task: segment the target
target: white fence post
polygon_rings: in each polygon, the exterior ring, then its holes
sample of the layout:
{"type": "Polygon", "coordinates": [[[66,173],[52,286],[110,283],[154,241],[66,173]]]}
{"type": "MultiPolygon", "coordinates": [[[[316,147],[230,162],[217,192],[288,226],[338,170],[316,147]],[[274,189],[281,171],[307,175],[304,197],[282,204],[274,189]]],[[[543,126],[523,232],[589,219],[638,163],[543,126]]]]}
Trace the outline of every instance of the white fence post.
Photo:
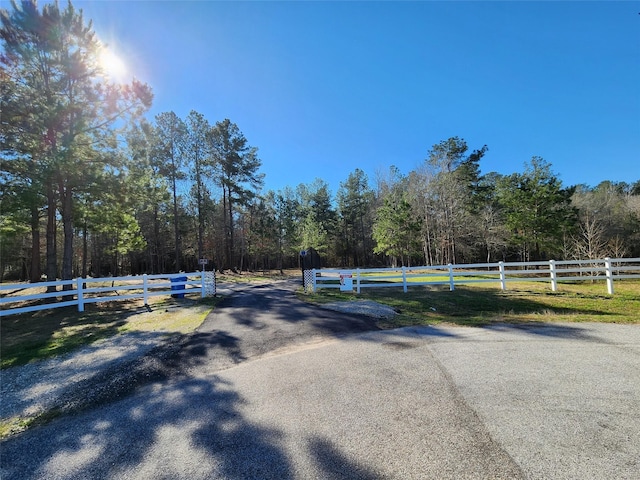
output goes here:
{"type": "Polygon", "coordinates": [[[402,266],[402,272],[403,288],[403,292],[406,293],[407,293],[407,284],[406,271],[406,267],[404,266],[402,266]]]}
{"type": "MultiPolygon", "coordinates": [[[[174,275],[149,275],[143,274],[141,282],[140,275],[124,277],[105,277],[99,280],[79,277],[72,279],[25,286],[25,284],[0,284],[0,317],[42,310],[71,306],[76,306],[79,312],[84,312],[88,303],[103,302],[133,298],[143,298],[144,304],[148,306],[150,297],[156,295],[169,295],[173,291],[150,291],[150,288],[156,288],[156,284],[151,283],[151,279],[159,278],[166,279],[172,279],[174,275]],[[22,290],[47,286],[56,286],[63,285],[72,288],[68,290],[57,291],[52,293],[29,294],[16,296],[3,294],[8,290],[22,290]],[[11,308],[10,303],[22,302],[27,300],[50,299],[58,300],[58,296],[64,296],[63,300],[50,303],[11,308]],[[132,281],[133,285],[122,286],[122,292],[118,294],[119,287],[113,285],[116,280],[132,281]],[[90,287],[90,283],[111,281],[111,287],[90,287]],[[108,295],[100,295],[104,292],[115,292],[116,296],[108,295]],[[86,298],[87,291],[92,293],[86,298]],[[128,294],[126,290],[133,290],[128,294]],[[143,291],[139,292],[141,286],[143,291]]],[[[196,277],[202,273],[198,271],[186,276],[196,277]]],[[[186,283],[181,283],[182,289],[187,290],[186,283]]],[[[189,289],[189,293],[195,293],[195,289],[189,289]]],[[[158,289],[167,285],[158,284],[158,289]]],[[[215,272],[205,272],[213,274],[215,272]]]]}
{"type": "Polygon", "coordinates": [[[557,291],[557,276],[556,271],[555,260],[551,260],[549,261],[550,265],[551,286],[552,291],[555,292],[557,291]]]}
{"type": "Polygon", "coordinates": [[[205,281],[206,283],[205,276],[205,268],[203,263],[202,267],[201,276],[201,298],[205,298],[205,281]]]}
{"type": "Polygon", "coordinates": [[[609,295],[613,295],[614,293],[613,277],[611,265],[611,260],[608,256],[605,259],[605,270],[606,274],[607,290],[609,295]]]}
{"type": "Polygon", "coordinates": [[[78,311],[83,313],[84,309],[83,282],[83,278],[78,278],[76,279],[77,285],[77,293],[78,311]]]}
{"type": "Polygon", "coordinates": [[[148,304],[148,279],[147,274],[143,274],[143,302],[146,307],[148,304]]]}
{"type": "MultiPolygon", "coordinates": [[[[96,279],[77,278],[60,282],[47,282],[30,286],[23,284],[0,284],[0,317],[47,309],[76,305],[79,312],[83,312],[87,303],[102,302],[142,297],[147,306],[151,296],[172,294],[174,290],[168,291],[161,288],[174,285],[162,283],[153,283],[153,279],[173,279],[175,275],[150,275],[144,274],[140,283],[140,276],[96,279]],[[52,293],[27,294],[18,296],[4,294],[8,290],[23,290],[45,286],[57,286],[62,284],[70,286],[76,285],[76,289],[59,291],[52,293]],[[10,304],[30,300],[52,298],[56,296],[65,296],[64,301],[11,308],[10,304]],[[136,284],[122,287],[123,293],[119,294],[114,286],[114,280],[130,280],[136,284]],[[91,282],[104,282],[109,280],[113,284],[109,287],[88,287],[91,282]],[[116,295],[99,296],[101,292],[115,291],[116,295]],[[135,290],[130,294],[125,294],[127,289],[135,290]],[[85,299],[86,290],[91,294],[85,299]],[[139,293],[141,285],[143,292],[139,293]]],[[[605,271],[605,277],[598,275],[595,280],[606,280],[608,295],[614,295],[614,280],[629,279],[640,282],[640,258],[608,258],[572,262],[549,260],[549,272],[552,291],[556,291],[558,283],[582,279],[574,274],[589,271],[605,271]],[[564,268],[558,267],[577,262],[580,268],[564,268]],[[601,262],[605,265],[604,269],[598,266],[601,262]]],[[[507,279],[506,262],[500,261],[492,264],[444,265],[419,267],[415,269],[438,270],[425,276],[437,278],[433,281],[420,281],[412,278],[412,285],[449,284],[451,290],[455,289],[455,269],[461,269],[460,280],[465,284],[464,275],[486,276],[486,279],[471,279],[468,283],[483,282],[496,282],[495,274],[499,273],[499,281],[503,291],[507,290],[507,280],[545,281],[539,274],[540,270],[528,272],[538,274],[532,278],[521,278],[517,270],[513,271],[515,275],[507,279]],[[486,273],[467,271],[487,266],[486,273]],[[442,271],[448,269],[448,278],[442,279],[442,271]],[[497,264],[500,272],[492,270],[497,264]]],[[[357,292],[360,293],[362,288],[382,286],[387,287],[399,287],[397,281],[390,283],[377,282],[389,278],[386,272],[392,272],[391,278],[397,279],[398,266],[385,269],[357,269],[349,270],[350,275],[355,270],[357,292]],[[379,277],[374,275],[380,272],[385,272],[379,277]]],[[[304,270],[305,292],[311,291],[315,293],[322,288],[334,288],[336,284],[317,280],[321,270],[304,270]]],[[[204,272],[205,296],[215,295],[215,271],[204,272]]],[[[408,291],[408,278],[412,273],[412,267],[402,267],[403,291],[408,291]]],[[[507,262],[512,266],[520,265],[524,267],[531,264],[538,266],[547,262],[507,262]]],[[[204,274],[200,270],[189,274],[193,278],[204,274]]],[[[330,272],[328,278],[329,282],[335,279],[330,272]]],[[[187,290],[185,283],[179,283],[183,290],[187,290]]],[[[188,290],[195,294],[195,289],[188,290]]]]}

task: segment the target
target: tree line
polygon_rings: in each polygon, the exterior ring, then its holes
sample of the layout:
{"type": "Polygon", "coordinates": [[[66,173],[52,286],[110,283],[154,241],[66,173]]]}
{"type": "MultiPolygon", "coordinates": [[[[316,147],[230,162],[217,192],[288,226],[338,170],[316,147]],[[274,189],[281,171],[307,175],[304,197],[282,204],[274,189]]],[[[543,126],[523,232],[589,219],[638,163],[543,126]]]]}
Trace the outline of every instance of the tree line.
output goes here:
{"type": "Polygon", "coordinates": [[[210,260],[207,268],[246,270],[297,268],[300,251],[313,246],[329,266],[360,266],[471,263],[498,260],[530,260],[640,256],[640,183],[602,182],[596,188],[583,185],[564,187],[548,162],[536,156],[527,161],[522,172],[504,175],[493,172],[482,175],[480,165],[488,146],[470,151],[465,141],[455,136],[431,146],[421,167],[405,174],[393,166],[370,180],[361,168],[350,173],[334,194],[324,180],[266,192],[257,147],[251,146],[237,125],[228,119],[212,122],[195,110],[182,120],[173,112],[164,112],[151,119],[144,118],[153,100],[150,86],[134,81],[124,86],[110,79],[98,60],[105,48],[71,2],[62,11],[56,2],[39,9],[35,1],[27,0],[1,11],[1,105],[0,278],[33,280],[196,270],[202,257],[210,260]]]}

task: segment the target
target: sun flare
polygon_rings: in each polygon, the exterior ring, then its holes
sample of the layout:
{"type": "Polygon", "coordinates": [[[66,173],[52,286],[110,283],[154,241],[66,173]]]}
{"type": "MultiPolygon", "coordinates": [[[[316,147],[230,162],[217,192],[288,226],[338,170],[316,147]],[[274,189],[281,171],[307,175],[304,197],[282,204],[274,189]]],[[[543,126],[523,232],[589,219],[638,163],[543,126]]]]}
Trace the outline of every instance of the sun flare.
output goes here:
{"type": "Polygon", "coordinates": [[[111,79],[118,82],[124,81],[126,79],[127,71],[126,65],[121,58],[111,51],[105,48],[102,51],[100,55],[100,65],[105,75],[111,79]]]}

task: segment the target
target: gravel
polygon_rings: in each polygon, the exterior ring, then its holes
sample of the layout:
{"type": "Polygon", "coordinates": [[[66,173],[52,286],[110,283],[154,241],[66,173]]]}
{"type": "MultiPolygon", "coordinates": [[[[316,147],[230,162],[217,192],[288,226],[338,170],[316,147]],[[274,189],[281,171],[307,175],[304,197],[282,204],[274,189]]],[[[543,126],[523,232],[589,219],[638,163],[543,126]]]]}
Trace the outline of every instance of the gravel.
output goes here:
{"type": "Polygon", "coordinates": [[[106,372],[128,370],[123,367],[139,359],[152,350],[166,343],[167,333],[131,332],[97,341],[76,351],[56,357],[2,370],[1,375],[0,393],[2,400],[0,407],[0,419],[5,420],[17,417],[24,418],[35,417],[53,408],[59,407],[63,398],[72,396],[72,392],[77,391],[88,384],[94,382],[106,372]]]}
{"type": "Polygon", "coordinates": [[[357,300],[359,301],[339,302],[334,302],[320,305],[324,308],[340,312],[364,315],[380,319],[390,318],[396,315],[397,313],[393,308],[373,301],[363,300],[357,300]]]}

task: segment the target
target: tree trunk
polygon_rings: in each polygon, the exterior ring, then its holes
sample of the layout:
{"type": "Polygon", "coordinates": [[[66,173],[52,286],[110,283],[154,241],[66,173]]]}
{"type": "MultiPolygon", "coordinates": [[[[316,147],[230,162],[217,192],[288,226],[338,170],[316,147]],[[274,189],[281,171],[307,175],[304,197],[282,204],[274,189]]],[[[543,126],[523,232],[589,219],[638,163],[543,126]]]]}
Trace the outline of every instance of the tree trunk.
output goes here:
{"type": "Polygon", "coordinates": [[[204,247],[203,243],[204,233],[204,216],[202,210],[202,203],[200,195],[200,188],[198,188],[198,260],[204,257],[204,247]]]}
{"type": "Polygon", "coordinates": [[[222,271],[230,267],[229,251],[228,246],[229,241],[228,236],[227,208],[227,189],[223,186],[223,243],[223,248],[224,256],[220,271],[222,271]]]}
{"type": "Polygon", "coordinates": [[[160,232],[159,228],[158,207],[157,203],[154,207],[154,252],[152,253],[151,270],[151,274],[156,274],[161,273],[160,258],[160,232]]]}
{"type": "Polygon", "coordinates": [[[175,175],[174,173],[173,180],[173,196],[174,218],[174,223],[175,245],[175,271],[178,272],[180,271],[180,246],[179,237],[178,214],[178,208],[177,195],[176,188],[177,190],[175,175]]]}
{"type": "Polygon", "coordinates": [[[31,255],[30,278],[30,283],[35,283],[41,281],[40,249],[40,233],[39,224],[40,218],[37,206],[31,206],[31,255]]]}
{"type": "Polygon", "coordinates": [[[281,226],[279,226],[278,241],[277,267],[281,275],[284,273],[283,270],[283,243],[282,238],[283,234],[281,226]]]}
{"type": "Polygon", "coordinates": [[[360,231],[362,244],[363,264],[362,266],[367,267],[369,264],[369,260],[368,251],[365,232],[364,221],[364,214],[360,211],[360,231]]]}
{"type": "MultiPolygon", "coordinates": [[[[63,280],[69,280],[73,278],[73,200],[72,196],[73,192],[71,186],[64,186],[64,182],[60,180],[59,191],[62,203],[62,210],[61,214],[63,223],[64,242],[63,246],[62,277],[63,280]]],[[[73,285],[67,284],[62,287],[64,291],[73,289],[73,285]]]]}
{"type": "Polygon", "coordinates": [[[200,159],[197,152],[196,153],[195,161],[196,165],[196,188],[197,202],[198,230],[198,261],[203,257],[203,248],[204,226],[204,216],[202,210],[202,196],[203,194],[202,181],[200,169],[200,159]]]}
{"type": "Polygon", "coordinates": [[[229,186],[227,200],[228,213],[229,223],[229,239],[228,248],[229,264],[233,269],[234,263],[234,250],[235,252],[234,238],[233,210],[231,198],[231,191],[229,186]]]}
{"type": "Polygon", "coordinates": [[[114,272],[114,276],[119,276],[119,258],[118,254],[119,242],[119,234],[120,233],[116,232],[115,237],[115,244],[113,262],[113,266],[112,271],[114,272]]]}
{"type": "Polygon", "coordinates": [[[81,274],[83,278],[87,278],[88,249],[88,238],[87,240],[88,231],[86,219],[83,226],[83,249],[82,270],[82,274],[81,274]]]}
{"type": "MultiPolygon", "coordinates": [[[[47,187],[47,218],[46,241],[46,269],[47,281],[51,282],[57,280],[57,243],[56,239],[57,235],[56,210],[56,197],[52,182],[48,182],[47,187]]],[[[47,292],[49,293],[57,290],[55,286],[47,286],[47,292]]]]}

